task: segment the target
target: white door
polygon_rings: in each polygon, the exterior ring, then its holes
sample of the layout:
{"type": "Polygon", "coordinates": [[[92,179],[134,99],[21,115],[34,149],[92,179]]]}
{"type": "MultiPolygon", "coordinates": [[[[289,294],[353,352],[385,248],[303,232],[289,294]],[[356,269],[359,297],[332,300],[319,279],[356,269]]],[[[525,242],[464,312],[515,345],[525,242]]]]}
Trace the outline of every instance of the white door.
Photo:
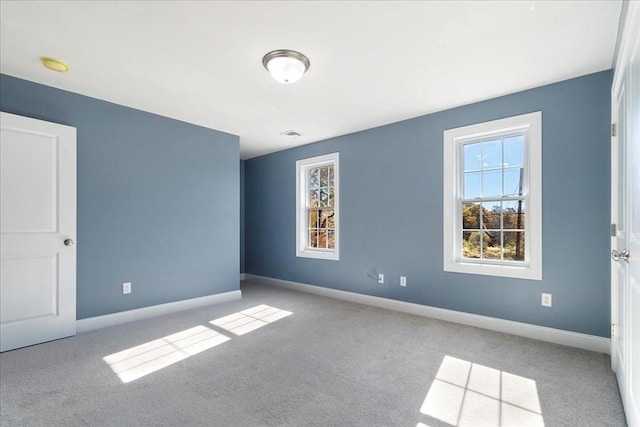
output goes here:
{"type": "Polygon", "coordinates": [[[629,426],[640,426],[640,4],[631,2],[628,8],[612,89],[612,116],[617,128],[612,147],[612,221],[618,228],[612,239],[612,333],[612,366],[616,374],[629,426]]]}
{"type": "Polygon", "coordinates": [[[0,352],[73,335],[76,331],[76,250],[73,244],[76,233],[76,128],[28,118],[2,112],[0,120],[0,329],[0,352]]]}

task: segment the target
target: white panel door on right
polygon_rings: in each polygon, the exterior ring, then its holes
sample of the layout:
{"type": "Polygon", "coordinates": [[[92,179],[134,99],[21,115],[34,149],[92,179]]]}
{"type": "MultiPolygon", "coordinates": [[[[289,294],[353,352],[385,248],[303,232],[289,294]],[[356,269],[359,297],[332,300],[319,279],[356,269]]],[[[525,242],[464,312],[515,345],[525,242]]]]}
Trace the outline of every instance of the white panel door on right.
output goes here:
{"type": "Polygon", "coordinates": [[[640,426],[640,2],[629,2],[612,86],[612,116],[617,123],[617,136],[612,139],[612,222],[617,225],[617,233],[612,239],[612,297],[611,301],[612,323],[612,366],[616,374],[627,421],[630,427],[640,426]]]}
{"type": "Polygon", "coordinates": [[[2,112],[0,123],[0,352],[73,335],[76,331],[76,250],[74,244],[76,229],[76,128],[19,116],[2,112]]]}

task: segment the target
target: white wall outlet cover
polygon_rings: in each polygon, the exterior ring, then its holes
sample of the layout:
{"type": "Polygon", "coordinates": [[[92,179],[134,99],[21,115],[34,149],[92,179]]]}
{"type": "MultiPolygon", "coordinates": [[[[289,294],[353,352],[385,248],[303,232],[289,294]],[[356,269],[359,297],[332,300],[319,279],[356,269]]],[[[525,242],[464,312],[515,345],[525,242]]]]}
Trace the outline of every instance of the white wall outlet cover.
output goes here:
{"type": "Polygon", "coordinates": [[[541,296],[541,305],[547,307],[552,307],[552,294],[546,293],[542,293],[541,296]]]}
{"type": "Polygon", "coordinates": [[[400,286],[405,287],[407,286],[406,279],[406,277],[405,276],[401,276],[400,279],[400,286]]]}
{"type": "Polygon", "coordinates": [[[122,285],[122,290],[123,294],[130,294],[132,290],[131,291],[132,286],[131,282],[124,282],[122,285]]]}

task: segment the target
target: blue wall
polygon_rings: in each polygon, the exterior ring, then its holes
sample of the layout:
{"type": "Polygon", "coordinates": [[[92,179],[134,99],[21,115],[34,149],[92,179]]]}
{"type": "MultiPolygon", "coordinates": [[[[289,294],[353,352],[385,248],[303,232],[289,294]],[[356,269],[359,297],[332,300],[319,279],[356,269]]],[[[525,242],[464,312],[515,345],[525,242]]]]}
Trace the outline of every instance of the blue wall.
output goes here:
{"type": "Polygon", "coordinates": [[[77,315],[78,319],[239,289],[239,140],[235,136],[11,77],[0,75],[0,110],[7,112],[77,127],[77,252],[77,315]],[[121,282],[132,281],[133,294],[122,295],[121,282]]]}
{"type": "Polygon", "coordinates": [[[247,160],[245,172],[246,186],[246,272],[255,274],[523,322],[601,336],[609,336],[610,296],[609,259],[610,141],[609,132],[611,71],[606,71],[494,99],[247,160]],[[443,272],[442,192],[443,184],[443,130],[530,112],[543,111],[543,281],[533,281],[443,272]],[[340,261],[295,258],[295,161],[299,159],[340,151],[340,261]],[[386,283],[380,286],[366,275],[373,268],[386,275],[386,283]],[[540,292],[553,293],[553,308],[540,306],[540,292]],[[407,276],[408,285],[405,289],[398,285],[401,274],[407,276]]]}

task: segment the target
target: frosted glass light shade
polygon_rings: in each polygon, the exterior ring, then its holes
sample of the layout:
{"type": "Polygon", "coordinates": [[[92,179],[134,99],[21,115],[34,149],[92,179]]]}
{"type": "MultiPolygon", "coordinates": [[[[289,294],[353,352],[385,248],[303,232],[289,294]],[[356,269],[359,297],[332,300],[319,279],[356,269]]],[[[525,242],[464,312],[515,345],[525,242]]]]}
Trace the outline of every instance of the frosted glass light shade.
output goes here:
{"type": "Polygon", "coordinates": [[[263,59],[263,66],[267,69],[274,79],[282,83],[287,84],[293,83],[299,80],[308,69],[310,65],[308,58],[301,53],[289,50],[276,50],[266,54],[263,59]]]}

